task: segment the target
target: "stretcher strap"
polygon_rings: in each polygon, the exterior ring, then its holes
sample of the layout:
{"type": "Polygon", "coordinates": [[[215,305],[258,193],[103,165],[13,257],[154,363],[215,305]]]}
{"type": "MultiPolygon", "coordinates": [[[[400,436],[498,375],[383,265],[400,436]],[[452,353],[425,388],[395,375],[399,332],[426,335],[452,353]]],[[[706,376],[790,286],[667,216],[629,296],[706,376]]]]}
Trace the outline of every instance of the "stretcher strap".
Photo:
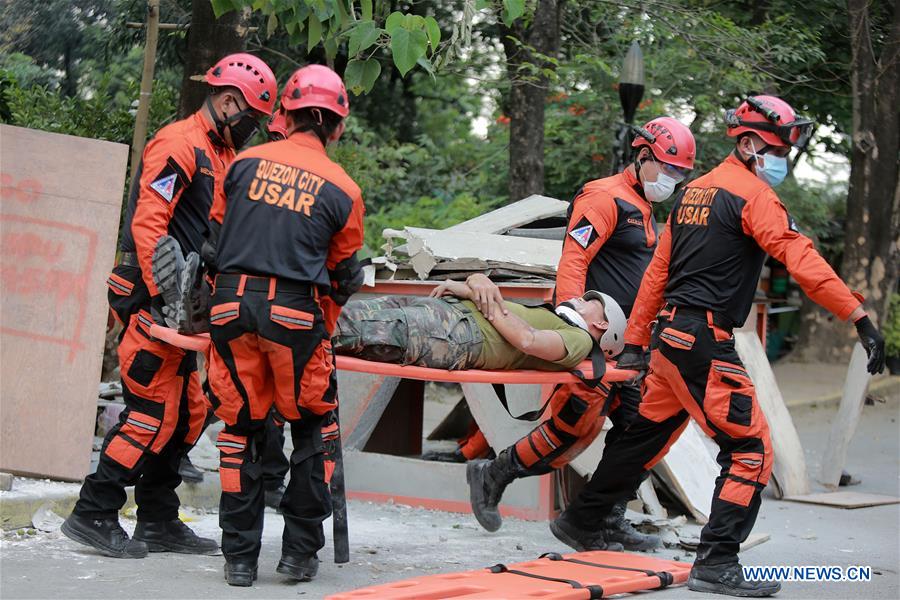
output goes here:
{"type": "MultiPolygon", "coordinates": [[[[541,416],[553,397],[552,392],[548,398],[539,409],[526,412],[517,416],[512,414],[509,408],[506,393],[506,388],[504,384],[493,383],[492,386],[501,404],[506,411],[513,419],[531,422],[537,421],[541,416]]],[[[553,389],[555,393],[556,388],[553,389]]]]}
{"type": "Polygon", "coordinates": [[[557,553],[551,552],[540,555],[540,558],[546,558],[552,561],[562,561],[594,567],[643,573],[649,576],[653,576],[658,578],[660,582],[659,589],[667,587],[673,583],[674,578],[671,573],[664,571],[659,572],[647,569],[602,564],[571,558],[566,558],[557,553]]]}
{"type": "Polygon", "coordinates": [[[589,600],[603,599],[603,590],[602,586],[596,585],[584,585],[577,581],[568,579],[548,577],[518,570],[510,569],[504,564],[498,564],[488,568],[491,573],[508,573],[536,579],[568,584],[575,589],[584,589],[589,592],[589,600]]]}

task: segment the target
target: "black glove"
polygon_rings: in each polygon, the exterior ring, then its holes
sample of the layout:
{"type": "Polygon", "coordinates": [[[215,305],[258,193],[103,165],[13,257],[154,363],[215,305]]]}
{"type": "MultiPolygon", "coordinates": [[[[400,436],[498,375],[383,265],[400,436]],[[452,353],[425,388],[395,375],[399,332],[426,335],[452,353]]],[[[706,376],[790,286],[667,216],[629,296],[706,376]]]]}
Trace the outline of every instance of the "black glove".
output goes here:
{"type": "Polygon", "coordinates": [[[616,368],[621,369],[630,370],[645,371],[648,367],[649,363],[646,354],[641,346],[633,344],[625,344],[624,348],[617,361],[616,368]]]}
{"type": "Polygon", "coordinates": [[[885,340],[881,334],[872,323],[868,316],[863,316],[854,323],[860,340],[867,354],[868,358],[867,371],[872,375],[883,372],[885,362],[885,340]]]}
{"type": "Polygon", "coordinates": [[[155,323],[164,327],[170,327],[170,322],[166,321],[169,311],[161,294],[156,295],[151,297],[150,302],[151,306],[150,310],[151,316],[155,323]]]}

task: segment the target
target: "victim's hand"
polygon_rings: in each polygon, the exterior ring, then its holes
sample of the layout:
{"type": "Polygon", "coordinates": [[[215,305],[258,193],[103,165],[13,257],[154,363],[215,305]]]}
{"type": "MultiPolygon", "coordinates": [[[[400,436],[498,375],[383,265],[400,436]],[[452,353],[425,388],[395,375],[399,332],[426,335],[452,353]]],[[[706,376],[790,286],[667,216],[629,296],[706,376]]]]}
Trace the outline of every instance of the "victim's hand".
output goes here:
{"type": "Polygon", "coordinates": [[[445,280],[433,289],[429,296],[433,298],[440,298],[444,296],[452,296],[464,299],[471,299],[471,291],[466,283],[449,280],[445,280]]]}
{"type": "Polygon", "coordinates": [[[507,315],[508,311],[501,293],[497,285],[493,282],[485,275],[480,273],[476,273],[467,277],[466,284],[472,293],[472,300],[481,313],[489,320],[493,320],[495,316],[507,315]]]}

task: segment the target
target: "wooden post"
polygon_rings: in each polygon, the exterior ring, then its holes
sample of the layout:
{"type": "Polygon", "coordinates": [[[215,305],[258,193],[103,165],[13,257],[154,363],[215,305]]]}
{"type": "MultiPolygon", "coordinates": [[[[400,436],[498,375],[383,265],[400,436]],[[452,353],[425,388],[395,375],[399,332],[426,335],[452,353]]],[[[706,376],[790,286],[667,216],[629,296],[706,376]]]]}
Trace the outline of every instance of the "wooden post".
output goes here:
{"type": "Polygon", "coordinates": [[[130,173],[134,178],[146,141],[148,120],[152,91],[159,26],[159,0],[147,0],[147,22],[143,69],[140,90],[139,102],[135,120],[135,128],[132,143],[130,173]]]}

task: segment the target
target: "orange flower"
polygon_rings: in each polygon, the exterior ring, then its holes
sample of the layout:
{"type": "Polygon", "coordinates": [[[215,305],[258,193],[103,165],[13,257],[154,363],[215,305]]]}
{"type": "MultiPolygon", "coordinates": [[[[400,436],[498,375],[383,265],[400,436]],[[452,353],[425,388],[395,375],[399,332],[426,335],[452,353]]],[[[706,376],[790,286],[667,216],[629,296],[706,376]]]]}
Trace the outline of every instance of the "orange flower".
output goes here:
{"type": "Polygon", "coordinates": [[[497,123],[503,125],[507,125],[509,124],[511,120],[508,116],[502,114],[497,117],[496,122],[497,123]]]}
{"type": "Polygon", "coordinates": [[[605,160],[605,156],[602,154],[596,153],[591,155],[591,160],[594,162],[602,162],[605,160]]]}
{"type": "Polygon", "coordinates": [[[653,105],[653,100],[651,99],[647,99],[642,101],[639,105],[639,109],[644,109],[648,108],[653,105]]]}
{"type": "Polygon", "coordinates": [[[595,143],[597,138],[596,135],[591,134],[593,135],[589,135],[588,138],[589,143],[595,143]]]}
{"type": "Polygon", "coordinates": [[[549,98],[550,103],[551,102],[560,102],[565,100],[568,99],[568,95],[563,92],[560,92],[549,98]]]}
{"type": "Polygon", "coordinates": [[[577,104],[573,104],[568,108],[568,112],[574,116],[579,116],[583,115],[586,111],[585,107],[581,105],[577,104]]]}

